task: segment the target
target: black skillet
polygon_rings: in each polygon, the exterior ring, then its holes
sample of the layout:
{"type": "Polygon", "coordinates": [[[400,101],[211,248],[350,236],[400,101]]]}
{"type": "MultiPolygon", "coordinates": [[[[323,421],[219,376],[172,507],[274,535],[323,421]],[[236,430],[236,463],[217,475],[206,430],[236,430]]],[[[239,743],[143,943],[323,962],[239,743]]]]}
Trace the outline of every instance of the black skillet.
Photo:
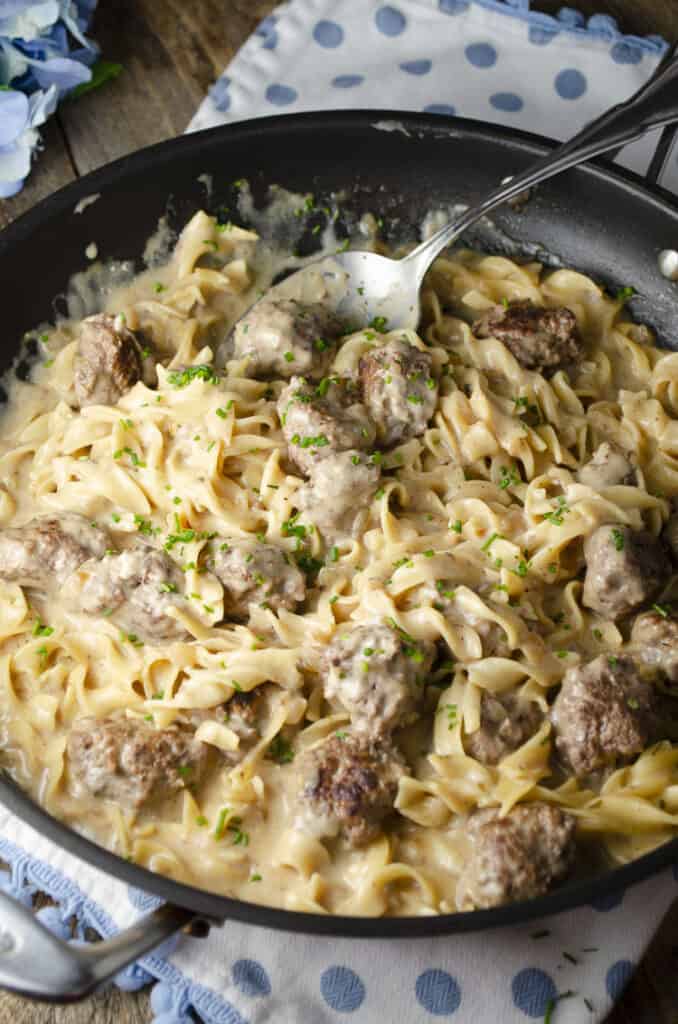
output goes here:
{"type": "MultiPolygon", "coordinates": [[[[44,200],[0,234],[0,279],[3,283],[1,371],[17,360],[24,333],[54,316],[53,298],[63,292],[72,274],[86,268],[85,248],[95,240],[101,260],[137,260],[162,215],[178,230],[201,207],[237,221],[238,180],[247,179],[258,202],[272,183],[300,193],[312,192],[319,208],[341,194],[339,233],[366,210],[383,219],[387,239],[413,238],[427,211],[455,203],[471,203],[551,149],[553,144],[521,132],[461,119],[380,111],[362,111],[267,118],[178,138],[131,155],[91,174],[44,200]],[[98,194],[99,198],[77,214],[73,212],[80,200],[98,194]]],[[[79,951],[60,942],[6,896],[1,896],[0,985],[35,998],[62,1001],[78,999],[175,930],[205,918],[217,924],[233,919],[271,928],[339,937],[403,939],[493,928],[563,911],[628,887],[678,860],[678,838],[625,866],[595,877],[566,884],[541,898],[489,910],[423,917],[375,919],[315,915],[265,907],[209,893],[155,874],[97,846],[44,812],[5,775],[0,775],[0,801],[16,815],[63,848],[118,879],[161,897],[168,904],[117,939],[79,951]]],[[[613,289],[632,284],[638,292],[630,304],[634,316],[654,327],[662,345],[678,348],[677,286],[659,274],[658,252],[678,246],[678,207],[674,197],[655,185],[673,141],[666,128],[647,180],[601,161],[572,170],[540,186],[521,208],[503,207],[465,236],[465,242],[496,252],[574,267],[613,289]]],[[[25,375],[31,358],[29,342],[13,371],[25,375]]],[[[312,214],[308,230],[299,244],[302,249],[314,245],[312,214]]]]}

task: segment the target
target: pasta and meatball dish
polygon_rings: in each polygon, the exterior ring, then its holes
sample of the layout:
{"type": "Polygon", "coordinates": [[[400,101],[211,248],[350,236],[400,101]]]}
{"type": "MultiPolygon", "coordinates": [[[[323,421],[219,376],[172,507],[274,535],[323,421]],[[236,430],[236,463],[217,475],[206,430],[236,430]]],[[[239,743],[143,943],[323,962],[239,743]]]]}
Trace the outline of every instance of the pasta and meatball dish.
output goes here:
{"type": "Polygon", "coordinates": [[[540,895],[571,877],[632,859],[677,834],[678,760],[676,703],[678,615],[673,583],[678,550],[678,355],[655,347],[651,330],[630,321],[624,301],[575,271],[460,250],[437,260],[426,279],[419,332],[391,330],[383,318],[361,325],[343,323],[324,300],[264,295],[270,284],[256,234],[199,213],[186,225],[168,260],[109,293],[100,312],[43,328],[29,340],[40,357],[9,376],[0,422],[0,705],[2,766],[52,814],[116,853],[164,875],[221,894],[294,910],[355,915],[424,915],[491,907],[540,895]]]}

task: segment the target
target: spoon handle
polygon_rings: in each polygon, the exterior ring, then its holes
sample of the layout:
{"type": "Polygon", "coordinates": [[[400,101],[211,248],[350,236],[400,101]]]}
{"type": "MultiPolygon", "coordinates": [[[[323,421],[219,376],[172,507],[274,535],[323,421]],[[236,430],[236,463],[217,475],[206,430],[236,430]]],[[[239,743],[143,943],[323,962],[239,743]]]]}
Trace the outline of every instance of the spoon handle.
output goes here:
{"type": "Polygon", "coordinates": [[[635,140],[651,129],[678,120],[678,44],[674,44],[668,51],[649,79],[633,96],[611,108],[584,127],[579,133],[531,165],[524,171],[503,183],[478,204],[465,211],[460,217],[444,226],[401,261],[410,264],[419,283],[435,257],[470,226],[493,209],[532,186],[576,165],[635,140]]]}

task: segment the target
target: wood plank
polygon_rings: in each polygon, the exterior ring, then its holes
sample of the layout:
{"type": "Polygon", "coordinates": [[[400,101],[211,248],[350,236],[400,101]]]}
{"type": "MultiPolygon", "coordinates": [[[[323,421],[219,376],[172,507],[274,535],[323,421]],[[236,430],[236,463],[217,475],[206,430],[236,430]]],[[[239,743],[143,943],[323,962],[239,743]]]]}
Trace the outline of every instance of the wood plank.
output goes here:
{"type": "Polygon", "coordinates": [[[149,1024],[153,1016],[150,1004],[148,991],[133,993],[125,993],[112,986],[104,991],[78,1004],[67,1006],[51,1006],[40,1004],[5,993],[0,994],[0,1024],[149,1024]]]}
{"type": "Polygon", "coordinates": [[[75,179],[76,173],[70,158],[65,139],[61,126],[56,118],[52,118],[41,131],[43,143],[43,151],[37,156],[30,176],[25,187],[17,196],[7,200],[0,200],[0,230],[22,213],[34,206],[38,201],[75,179]]]}
{"type": "Polygon", "coordinates": [[[182,133],[209,87],[256,25],[274,6],[273,0],[233,0],[226,14],[221,0],[204,0],[200,3],[186,4],[180,0],[120,0],[114,5],[100,5],[94,31],[107,58],[121,63],[125,69],[119,78],[98,91],[84,96],[76,103],[64,105],[62,115],[75,165],[81,175],[133,150],[182,133]]]}

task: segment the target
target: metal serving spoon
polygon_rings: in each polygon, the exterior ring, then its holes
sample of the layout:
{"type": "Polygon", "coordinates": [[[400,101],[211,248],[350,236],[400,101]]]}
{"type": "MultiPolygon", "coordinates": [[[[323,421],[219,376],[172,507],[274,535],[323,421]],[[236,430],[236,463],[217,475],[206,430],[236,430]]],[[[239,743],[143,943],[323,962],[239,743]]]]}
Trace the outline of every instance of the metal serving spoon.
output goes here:
{"type": "Polygon", "coordinates": [[[536,184],[605,152],[616,149],[640,137],[649,130],[678,120],[678,44],[674,44],[667,53],[649,80],[628,100],[613,107],[589,124],[579,133],[517,175],[505,181],[483,200],[443,227],[403,258],[396,260],[365,251],[344,251],[309,264],[266,293],[266,298],[293,294],[304,289],[302,279],[310,274],[321,275],[331,297],[328,302],[346,323],[367,324],[376,317],[384,318],[387,329],[416,328],[419,320],[419,293],[424,276],[435,258],[470,226],[498,206],[536,184]]]}

